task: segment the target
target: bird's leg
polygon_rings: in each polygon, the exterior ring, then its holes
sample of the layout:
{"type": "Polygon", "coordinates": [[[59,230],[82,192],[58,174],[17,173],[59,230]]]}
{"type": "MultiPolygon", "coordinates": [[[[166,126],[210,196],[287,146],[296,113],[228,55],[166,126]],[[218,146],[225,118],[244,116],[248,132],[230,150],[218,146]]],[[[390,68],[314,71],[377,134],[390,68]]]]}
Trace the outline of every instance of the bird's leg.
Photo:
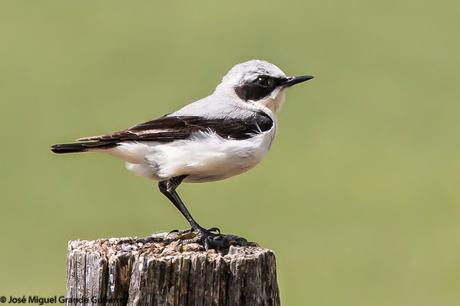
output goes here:
{"type": "Polygon", "coordinates": [[[180,198],[176,190],[176,189],[180,184],[186,176],[177,176],[179,177],[174,177],[168,180],[159,182],[158,186],[160,190],[174,205],[188,221],[193,230],[201,231],[206,230],[196,222],[180,198]]]}
{"type": "MultiPolygon", "coordinates": [[[[246,239],[232,235],[221,235],[219,229],[214,227],[208,230],[204,228],[196,222],[180,198],[176,190],[186,176],[178,176],[165,181],[161,181],[158,185],[161,192],[168,198],[187,220],[192,228],[192,230],[197,232],[195,239],[190,239],[190,242],[198,242],[203,244],[206,249],[212,248],[215,249],[223,249],[227,248],[231,245],[238,245],[247,244],[246,239]]],[[[183,235],[190,232],[186,231],[183,235]]]]}

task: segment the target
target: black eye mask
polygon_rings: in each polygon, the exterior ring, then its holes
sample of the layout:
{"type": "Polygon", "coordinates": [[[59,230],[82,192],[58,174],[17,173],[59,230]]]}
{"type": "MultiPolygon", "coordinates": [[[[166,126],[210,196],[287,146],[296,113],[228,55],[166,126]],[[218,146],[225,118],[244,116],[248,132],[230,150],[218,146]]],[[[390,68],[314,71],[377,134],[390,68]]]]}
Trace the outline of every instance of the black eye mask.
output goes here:
{"type": "Polygon", "coordinates": [[[251,100],[256,101],[266,97],[272,93],[275,89],[285,82],[285,78],[277,78],[269,76],[261,75],[254,80],[237,87],[235,87],[235,92],[241,99],[246,101],[251,100]]]}

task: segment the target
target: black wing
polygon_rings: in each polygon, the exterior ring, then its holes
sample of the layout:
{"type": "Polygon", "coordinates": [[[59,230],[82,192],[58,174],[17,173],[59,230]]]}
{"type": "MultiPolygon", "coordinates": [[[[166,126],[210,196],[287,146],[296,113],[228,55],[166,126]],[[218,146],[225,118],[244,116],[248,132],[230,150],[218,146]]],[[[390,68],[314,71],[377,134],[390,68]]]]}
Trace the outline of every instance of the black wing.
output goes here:
{"type": "Polygon", "coordinates": [[[189,138],[193,133],[200,132],[212,132],[224,138],[231,139],[241,140],[250,138],[257,134],[271,129],[274,123],[270,116],[262,112],[257,112],[252,116],[242,119],[233,118],[217,119],[211,119],[198,116],[165,116],[154,120],[139,124],[125,130],[105,135],[81,138],[78,143],[57,145],[52,147],[53,152],[62,153],[86,151],[90,149],[103,148],[108,148],[116,146],[121,142],[128,141],[154,141],[166,143],[177,140],[189,138]]]}

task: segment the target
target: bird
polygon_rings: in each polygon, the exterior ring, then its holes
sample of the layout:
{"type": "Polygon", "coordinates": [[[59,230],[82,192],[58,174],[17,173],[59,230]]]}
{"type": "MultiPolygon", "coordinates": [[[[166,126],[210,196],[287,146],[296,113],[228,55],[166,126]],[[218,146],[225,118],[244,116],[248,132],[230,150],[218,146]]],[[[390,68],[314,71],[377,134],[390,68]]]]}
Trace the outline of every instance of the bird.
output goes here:
{"type": "Polygon", "coordinates": [[[276,113],[280,110],[285,100],[285,94],[288,87],[313,79],[312,75],[288,76],[277,66],[267,61],[254,59],[234,65],[224,76],[213,92],[206,97],[188,104],[176,111],[155,119],[135,125],[124,130],[102,135],[79,138],[76,142],[51,145],[51,151],[58,154],[86,152],[103,152],[120,158],[126,162],[126,168],[139,175],[158,182],[158,188],[180,212],[190,225],[196,241],[212,248],[247,241],[243,238],[233,235],[223,235],[218,228],[206,229],[194,219],[182,200],[176,190],[181,183],[201,183],[221,180],[244,173],[259,163],[270,149],[278,128],[276,113]]]}

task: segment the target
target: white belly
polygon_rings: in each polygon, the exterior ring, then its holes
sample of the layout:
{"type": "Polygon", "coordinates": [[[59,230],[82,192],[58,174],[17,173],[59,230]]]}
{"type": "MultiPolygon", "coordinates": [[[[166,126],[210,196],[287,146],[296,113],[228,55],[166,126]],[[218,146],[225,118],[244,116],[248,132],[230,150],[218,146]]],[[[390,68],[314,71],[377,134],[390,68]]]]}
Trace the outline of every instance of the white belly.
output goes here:
{"type": "Polygon", "coordinates": [[[122,144],[115,148],[107,150],[106,152],[119,157],[127,161],[127,168],[140,175],[154,180],[165,180],[176,176],[187,175],[184,181],[189,182],[204,182],[224,179],[244,172],[255,166],[262,159],[269,149],[275,134],[275,126],[272,129],[245,140],[232,140],[224,139],[216,134],[199,132],[192,138],[188,140],[179,140],[167,143],[151,142],[134,142],[122,144]]]}

